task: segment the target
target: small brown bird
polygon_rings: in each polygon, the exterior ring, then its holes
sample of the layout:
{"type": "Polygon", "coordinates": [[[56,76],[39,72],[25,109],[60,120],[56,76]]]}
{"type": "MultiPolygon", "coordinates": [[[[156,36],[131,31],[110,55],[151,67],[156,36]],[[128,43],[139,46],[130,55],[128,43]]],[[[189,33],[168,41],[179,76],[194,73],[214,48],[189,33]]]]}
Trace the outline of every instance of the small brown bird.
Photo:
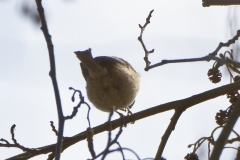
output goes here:
{"type": "Polygon", "coordinates": [[[86,81],[86,86],[87,94],[89,99],[98,109],[106,112],[110,112],[113,107],[115,111],[119,109],[124,109],[128,108],[132,104],[133,104],[136,96],[139,90],[140,84],[140,78],[138,74],[129,63],[124,60],[120,58],[103,56],[93,58],[91,53],[91,49],[84,51],[78,51],[74,52],[79,60],[83,63],[80,64],[83,76],[86,81]]]}

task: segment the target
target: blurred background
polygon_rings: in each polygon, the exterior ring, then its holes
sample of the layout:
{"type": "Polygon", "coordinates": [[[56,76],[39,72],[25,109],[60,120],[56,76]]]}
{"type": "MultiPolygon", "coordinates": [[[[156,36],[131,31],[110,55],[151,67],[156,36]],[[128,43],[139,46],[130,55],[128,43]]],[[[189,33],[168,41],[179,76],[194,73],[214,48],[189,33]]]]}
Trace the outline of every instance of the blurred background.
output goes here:
{"type": "MultiPolygon", "coordinates": [[[[186,98],[229,83],[230,79],[223,66],[221,69],[223,76],[221,83],[214,84],[209,81],[207,74],[214,62],[205,62],[173,64],[169,64],[144,72],[145,63],[143,59],[145,53],[137,39],[140,33],[139,24],[144,24],[150,10],[154,9],[150,23],[144,33],[143,38],[148,50],[155,49],[154,53],[149,58],[153,65],[163,59],[174,59],[202,57],[214,51],[220,42],[226,42],[235,35],[240,26],[239,21],[239,7],[233,6],[215,6],[203,8],[201,2],[189,0],[181,1],[168,1],[158,0],[146,1],[142,0],[134,1],[115,1],[105,0],[99,1],[65,0],[43,0],[43,4],[49,29],[54,46],[57,77],[63,108],[65,115],[71,115],[73,107],[78,103],[71,103],[72,92],[68,88],[73,87],[82,91],[86,101],[92,106],[90,116],[92,128],[106,122],[109,115],[98,110],[88,101],[85,90],[85,82],[82,76],[78,60],[73,52],[92,48],[92,56],[116,56],[127,60],[141,76],[141,88],[131,112],[135,113],[165,103],[186,98]]],[[[0,124],[0,137],[11,142],[10,127],[16,123],[15,137],[20,144],[30,148],[40,147],[56,143],[56,137],[50,126],[50,121],[54,121],[56,127],[58,124],[57,112],[51,79],[48,74],[50,69],[47,47],[44,37],[40,29],[40,24],[36,7],[35,1],[21,0],[1,0],[0,5],[0,94],[1,113],[0,124]]],[[[199,138],[210,136],[212,130],[216,127],[215,116],[220,109],[225,110],[230,104],[225,95],[189,108],[183,113],[165,148],[163,155],[167,160],[174,160],[183,159],[186,154],[193,151],[186,146],[196,142],[199,138]]],[[[121,146],[133,149],[142,159],[155,156],[158,146],[174,112],[169,111],[137,121],[133,124],[127,125],[119,139],[121,146]]],[[[73,136],[87,129],[87,106],[82,106],[74,120],[68,120],[65,124],[64,136],[73,136]]],[[[82,141],[65,150],[61,156],[61,160],[91,158],[86,141],[82,141]]],[[[107,131],[94,136],[95,153],[100,153],[107,145],[107,131]]],[[[21,149],[7,148],[0,148],[0,159],[5,159],[22,153],[21,149]]],[[[228,159],[234,159],[236,151],[232,149],[225,149],[222,154],[221,160],[228,159]]],[[[233,49],[235,59],[239,61],[239,46],[237,42],[229,48],[222,49],[219,53],[233,49]]],[[[207,159],[207,142],[197,152],[200,159],[207,159]]],[[[107,159],[121,159],[121,153],[108,154],[107,159]]],[[[136,159],[132,153],[126,151],[125,158],[130,159],[136,159]]],[[[36,160],[47,159],[47,155],[41,155],[31,159],[36,160]]],[[[235,129],[240,133],[239,124],[236,124],[235,129]]],[[[238,143],[231,146],[238,147],[238,143]]],[[[119,115],[114,115],[115,120],[119,115]]],[[[216,134],[216,139],[220,130],[216,134]]]]}

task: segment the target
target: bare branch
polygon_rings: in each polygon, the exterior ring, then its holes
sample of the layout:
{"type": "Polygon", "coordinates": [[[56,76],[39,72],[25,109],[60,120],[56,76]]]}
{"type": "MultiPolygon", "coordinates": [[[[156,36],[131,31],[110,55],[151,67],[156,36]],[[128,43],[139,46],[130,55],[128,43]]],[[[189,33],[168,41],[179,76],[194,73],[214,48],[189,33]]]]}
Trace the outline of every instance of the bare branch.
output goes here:
{"type": "MultiPolygon", "coordinates": [[[[206,141],[208,141],[208,160],[210,156],[209,156],[211,151],[210,148],[210,144],[214,146],[216,146],[217,145],[215,140],[214,139],[214,134],[218,129],[223,128],[225,127],[223,126],[219,126],[215,128],[214,128],[210,136],[208,137],[203,137],[198,140],[193,144],[189,144],[188,147],[189,148],[193,146],[193,150],[192,153],[195,153],[202,144],[206,141]]],[[[238,133],[232,129],[229,130],[231,130],[230,132],[234,133],[236,136],[236,138],[233,138],[229,140],[226,140],[225,144],[224,145],[233,143],[234,142],[240,141],[240,137],[238,133]]],[[[226,148],[231,148],[229,147],[223,147],[226,148]]]]}
{"type": "Polygon", "coordinates": [[[155,160],[160,160],[162,156],[163,151],[170,136],[173,130],[174,130],[178,120],[183,112],[184,110],[185,112],[185,108],[184,107],[182,108],[175,109],[175,112],[172,118],[171,119],[170,123],[163,136],[162,135],[162,139],[157,152],[155,158],[155,160]]]}
{"type": "Polygon", "coordinates": [[[177,63],[190,62],[194,62],[205,61],[209,62],[211,60],[217,61],[218,62],[220,66],[225,65],[223,64],[230,65],[228,64],[232,65],[237,68],[240,68],[240,63],[229,59],[222,59],[214,56],[208,55],[203,57],[197,58],[182,59],[170,60],[163,60],[159,63],[153,64],[155,65],[149,65],[151,66],[147,67],[147,70],[160,66],[171,63],[177,63]]]}
{"type": "Polygon", "coordinates": [[[118,149],[110,150],[109,153],[110,153],[114,152],[119,151],[121,152],[125,150],[129,151],[135,155],[137,159],[138,160],[140,160],[140,158],[137,153],[132,150],[133,149],[127,148],[116,148],[118,149]]]}
{"type": "MultiPolygon", "coordinates": [[[[153,107],[150,108],[136,113],[129,116],[125,119],[123,120],[127,123],[131,123],[130,122],[139,120],[156,114],[170,110],[179,108],[184,107],[188,108],[200,103],[217,97],[233,91],[238,90],[240,89],[240,82],[236,82],[234,83],[225,85],[205,92],[192,96],[188,98],[171,102],[153,107]]],[[[46,154],[54,151],[55,144],[51,144],[43,147],[38,148],[38,150],[35,154],[28,152],[18,155],[8,159],[9,160],[13,160],[17,158],[18,157],[23,157],[23,156],[29,159],[30,158],[40,154],[46,154]]],[[[86,131],[84,131],[72,137],[65,137],[63,141],[63,150],[76,143],[82,140],[86,139],[87,135],[86,131]]],[[[109,122],[107,122],[103,124],[96,127],[92,128],[93,130],[95,135],[100,133],[104,131],[108,131],[109,129],[109,122]]],[[[117,119],[110,122],[112,126],[112,131],[120,126],[121,126],[121,119],[117,119]]]]}
{"type": "Polygon", "coordinates": [[[51,38],[51,36],[48,31],[47,23],[45,19],[44,10],[42,6],[41,0],[36,0],[37,7],[42,26],[41,28],[45,38],[48,48],[50,64],[50,70],[49,74],[51,78],[54,90],[55,98],[57,107],[59,123],[58,134],[55,156],[55,159],[58,160],[60,159],[60,155],[62,151],[62,142],[63,136],[64,124],[65,120],[63,114],[61,102],[59,91],[56,76],[55,62],[54,53],[54,49],[53,44],[51,38]]]}
{"type": "Polygon", "coordinates": [[[123,160],[125,160],[125,156],[121,146],[119,142],[116,142],[116,143],[119,147],[119,149],[122,155],[123,160]]]}
{"type": "Polygon", "coordinates": [[[163,60],[160,62],[153,65],[149,65],[152,63],[148,60],[148,56],[149,54],[154,52],[154,49],[150,51],[147,50],[145,45],[142,39],[143,32],[146,26],[150,23],[150,19],[151,15],[154,10],[152,10],[146,19],[146,23],[142,27],[139,23],[139,26],[141,30],[140,35],[138,38],[144,50],[145,54],[144,61],[145,59],[146,64],[145,71],[147,71],[150,69],[170,63],[175,63],[190,62],[207,61],[214,60],[218,62],[220,66],[224,65],[225,64],[232,64],[229,66],[233,68],[231,65],[232,65],[235,67],[240,68],[240,63],[229,59],[223,59],[216,57],[217,54],[219,50],[223,47],[228,47],[232,44],[234,44],[237,39],[238,41],[238,39],[240,35],[240,30],[238,30],[236,35],[226,43],[220,42],[217,48],[213,52],[206,56],[198,58],[179,59],[173,60],[163,60]]]}
{"type": "Polygon", "coordinates": [[[53,121],[50,121],[50,125],[52,129],[52,130],[56,135],[57,136],[58,136],[58,132],[55,127],[53,121]]]}
{"type": "MultiPolygon", "coordinates": [[[[125,118],[121,116],[120,118],[121,122],[121,127],[120,125],[119,130],[118,132],[113,140],[111,140],[111,133],[112,135],[111,130],[112,132],[111,117],[112,117],[114,112],[114,108],[112,108],[111,113],[110,111],[108,122],[110,124],[109,128],[110,126],[108,134],[108,140],[106,148],[100,153],[95,157],[93,158],[95,159],[101,156],[102,154],[102,158],[100,159],[104,160],[107,155],[107,154],[111,153],[109,152],[109,148],[114,144],[118,144],[119,147],[121,145],[118,143],[118,139],[120,136],[122,132],[122,128],[124,123],[123,124],[124,119],[125,118]]],[[[121,152],[123,155],[122,149],[121,152]]]]}
{"type": "MultiPolygon", "coordinates": [[[[6,144],[11,144],[8,141],[2,138],[0,139],[0,141],[2,141],[5,142],[6,144]]],[[[0,143],[1,145],[2,143],[0,143]]],[[[0,146],[2,146],[0,145],[0,146]]]]}
{"type": "Polygon", "coordinates": [[[12,124],[10,131],[12,138],[13,144],[11,144],[6,140],[2,138],[0,140],[1,141],[5,142],[7,144],[0,143],[0,147],[6,147],[11,148],[9,147],[14,148],[18,148],[25,152],[29,152],[34,154],[35,152],[36,154],[36,149],[24,147],[24,146],[19,144],[16,139],[15,136],[14,130],[16,126],[15,123],[13,126],[12,124]]]}
{"type": "Polygon", "coordinates": [[[203,7],[207,7],[215,5],[215,6],[217,5],[220,6],[218,5],[222,6],[225,5],[223,6],[234,5],[240,5],[240,1],[238,0],[202,0],[202,5],[203,7]]]}
{"type": "Polygon", "coordinates": [[[11,131],[12,139],[15,145],[15,147],[22,149],[24,151],[33,152],[36,150],[34,149],[30,149],[23,146],[19,144],[15,138],[14,130],[16,126],[15,123],[13,126],[12,124],[11,131]]]}
{"type": "Polygon", "coordinates": [[[235,142],[240,142],[240,137],[236,137],[238,138],[233,138],[229,140],[226,140],[227,145],[228,144],[231,144],[235,142]]]}
{"type": "Polygon", "coordinates": [[[89,128],[91,128],[90,120],[89,115],[90,115],[90,111],[91,107],[90,108],[89,104],[84,101],[84,97],[83,97],[81,92],[80,90],[76,90],[72,87],[69,87],[70,90],[74,90],[74,92],[72,96],[72,100],[74,103],[75,99],[74,97],[77,92],[79,95],[80,103],[79,101],[78,105],[73,108],[73,111],[71,115],[69,116],[65,116],[65,120],[71,119],[75,116],[76,116],[77,113],[79,108],[81,107],[81,104],[83,104],[87,105],[88,109],[87,117],[89,128]]]}
{"type": "Polygon", "coordinates": [[[223,47],[228,47],[232,44],[234,44],[237,39],[238,41],[238,39],[240,35],[240,30],[238,30],[237,33],[232,39],[228,40],[229,41],[225,43],[221,42],[220,42],[218,46],[214,52],[210,53],[210,55],[215,56],[216,56],[219,50],[223,47]]]}
{"type": "Polygon", "coordinates": [[[151,10],[147,18],[146,17],[146,21],[144,25],[145,26],[141,26],[139,23],[139,28],[141,29],[140,36],[139,35],[138,39],[140,42],[144,50],[145,54],[144,61],[145,59],[146,65],[145,69],[147,72],[146,68],[152,63],[148,60],[148,56],[149,54],[154,52],[154,49],[153,49],[150,51],[147,50],[145,45],[142,39],[143,31],[144,31],[146,27],[150,22],[151,15],[154,10],[151,10]]]}

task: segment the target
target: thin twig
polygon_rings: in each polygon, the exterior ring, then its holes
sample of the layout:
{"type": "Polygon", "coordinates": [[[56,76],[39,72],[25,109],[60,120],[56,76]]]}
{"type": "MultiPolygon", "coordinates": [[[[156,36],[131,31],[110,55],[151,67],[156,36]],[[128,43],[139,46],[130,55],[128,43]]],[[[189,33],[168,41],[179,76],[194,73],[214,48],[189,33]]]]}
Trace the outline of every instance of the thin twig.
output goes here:
{"type": "Polygon", "coordinates": [[[219,50],[223,47],[228,47],[232,44],[234,44],[237,39],[238,41],[238,39],[240,36],[240,30],[238,30],[236,35],[231,39],[230,39],[226,42],[225,43],[221,42],[220,42],[218,46],[214,52],[210,53],[210,55],[215,56],[216,56],[219,50]]]}
{"type": "MultiPolygon", "coordinates": [[[[214,139],[214,134],[218,129],[223,128],[225,127],[223,126],[219,126],[215,128],[214,128],[210,136],[208,137],[203,137],[198,140],[198,141],[193,144],[189,144],[188,147],[189,148],[193,146],[194,146],[193,151],[194,154],[200,146],[201,146],[204,141],[208,141],[208,159],[210,156],[210,145],[211,143],[214,147],[216,144],[216,143],[214,139]]],[[[232,129],[231,128],[231,132],[232,132],[238,137],[228,140],[226,140],[225,144],[230,144],[234,142],[240,141],[240,137],[238,133],[232,129]]]]}
{"type": "Polygon", "coordinates": [[[231,144],[235,142],[240,142],[240,137],[235,137],[237,138],[231,138],[233,139],[226,140],[226,144],[231,144]]]}
{"type": "MultiPolygon", "coordinates": [[[[149,71],[148,70],[156,67],[161,66],[165,64],[174,63],[190,62],[207,61],[214,60],[218,62],[221,65],[219,66],[226,64],[230,64],[237,68],[240,68],[240,63],[232,60],[227,59],[223,59],[216,57],[217,54],[219,50],[223,47],[228,47],[232,44],[234,44],[236,40],[240,37],[240,30],[238,30],[236,35],[231,39],[226,42],[227,43],[220,42],[217,48],[213,52],[206,56],[198,58],[179,59],[171,60],[163,60],[160,62],[153,65],[149,65],[152,63],[148,60],[148,56],[149,54],[154,52],[154,49],[150,51],[147,50],[145,45],[142,39],[143,32],[145,28],[150,22],[151,15],[153,11],[152,9],[149,14],[146,20],[146,23],[142,27],[139,23],[139,26],[141,30],[140,35],[138,38],[144,50],[145,54],[144,61],[145,59],[146,64],[145,71],[149,71]]],[[[236,69],[235,72],[237,72],[236,69]]]]}
{"type": "Polygon", "coordinates": [[[60,160],[60,155],[62,151],[62,143],[64,126],[64,122],[65,122],[63,114],[60,96],[57,82],[56,75],[55,61],[54,54],[54,49],[53,44],[51,38],[51,36],[48,31],[47,23],[45,19],[44,10],[42,6],[41,0],[36,0],[37,7],[42,26],[41,29],[43,33],[47,44],[49,56],[50,64],[50,70],[49,74],[51,78],[54,90],[56,105],[57,105],[58,117],[59,120],[58,135],[56,148],[55,155],[55,160],[60,160]]]}
{"type": "Polygon", "coordinates": [[[146,17],[146,21],[144,25],[145,26],[141,26],[139,23],[139,28],[141,29],[140,36],[139,35],[138,39],[140,42],[144,50],[145,54],[144,60],[145,60],[146,65],[145,69],[147,72],[146,68],[152,63],[148,60],[148,56],[149,54],[154,52],[154,49],[153,49],[150,51],[148,51],[143,41],[142,36],[144,31],[146,27],[150,22],[150,20],[152,13],[154,10],[151,10],[147,18],[146,17]]]}
{"type": "Polygon", "coordinates": [[[31,149],[23,146],[24,145],[20,145],[17,141],[15,137],[15,133],[14,132],[16,125],[14,125],[16,124],[12,125],[10,131],[12,138],[13,144],[11,144],[6,140],[2,138],[0,140],[1,141],[5,142],[7,144],[4,144],[0,143],[0,147],[5,147],[18,148],[25,152],[35,153],[36,151],[36,149],[32,149],[31,147],[31,149]]]}
{"type": "Polygon", "coordinates": [[[163,136],[162,137],[161,142],[158,148],[158,150],[155,157],[155,160],[161,160],[162,154],[168,140],[172,132],[175,128],[177,122],[183,112],[184,110],[185,112],[185,108],[184,107],[182,108],[175,109],[175,112],[172,118],[171,119],[170,123],[163,136]]]}
{"type": "Polygon", "coordinates": [[[123,160],[125,160],[125,156],[121,146],[119,142],[116,142],[116,143],[119,147],[123,160]]]}
{"type": "Polygon", "coordinates": [[[23,151],[34,152],[35,150],[36,149],[31,149],[23,146],[19,144],[15,138],[14,130],[16,126],[15,123],[13,126],[12,124],[11,131],[12,139],[16,147],[22,149],[23,151]]]}
{"type": "MultiPolygon", "coordinates": [[[[1,137],[0,141],[2,141],[6,143],[6,144],[10,144],[8,141],[2,138],[1,137]]],[[[1,143],[0,142],[0,144],[1,144],[1,143]]]]}
{"type": "Polygon", "coordinates": [[[108,132],[108,138],[107,145],[104,151],[94,158],[100,157],[99,156],[103,155],[101,159],[104,160],[102,159],[106,159],[105,158],[108,153],[109,149],[111,145],[110,146],[111,140],[111,132],[112,128],[111,123],[111,119],[113,115],[114,111],[114,108],[112,108],[110,113],[109,114],[108,123],[111,125],[109,126],[110,128],[108,132]]]}
{"type": "MultiPolygon", "coordinates": [[[[240,89],[240,82],[236,82],[234,83],[225,85],[205,92],[192,96],[188,98],[171,102],[164,104],[159,105],[133,114],[129,116],[126,120],[125,118],[125,123],[130,123],[130,122],[139,120],[159,113],[183,107],[189,108],[195,105],[203,102],[217,97],[228,93],[240,89]]],[[[54,146],[57,144],[52,144],[46,146],[40,147],[38,148],[38,152],[34,154],[28,152],[20,154],[8,159],[9,160],[13,160],[17,158],[18,157],[25,157],[29,159],[30,158],[40,154],[46,154],[50,152],[54,151],[54,146]]],[[[86,132],[84,131],[72,137],[65,137],[63,141],[63,150],[76,143],[82,140],[86,139],[86,132]]],[[[108,122],[103,124],[96,127],[92,128],[93,130],[95,135],[105,131],[109,131],[109,124],[108,122]]],[[[112,131],[122,125],[121,120],[121,119],[117,119],[110,122],[112,125],[112,131]]]]}
{"type": "Polygon", "coordinates": [[[230,65],[227,64],[228,67],[232,69],[231,70],[239,74],[240,74],[240,71],[238,70],[230,64],[230,65]]]}
{"type": "Polygon", "coordinates": [[[14,144],[18,144],[16,139],[15,138],[14,130],[16,126],[15,124],[13,125],[12,126],[10,130],[12,137],[12,141],[13,139],[14,144]]]}
{"type": "Polygon", "coordinates": [[[208,62],[212,60],[216,61],[220,64],[218,65],[221,66],[225,64],[230,64],[237,68],[240,68],[240,63],[235,61],[233,61],[229,59],[222,59],[214,56],[208,55],[203,57],[197,58],[188,58],[184,59],[168,60],[162,60],[161,62],[151,65],[147,67],[147,70],[157,67],[167,64],[174,63],[192,62],[208,61],[206,62],[208,62]]]}
{"type": "Polygon", "coordinates": [[[55,127],[53,121],[50,121],[50,125],[52,129],[52,130],[56,135],[57,136],[58,136],[58,132],[55,127]]]}
{"type": "Polygon", "coordinates": [[[120,148],[122,149],[118,148],[117,149],[111,150],[108,152],[110,153],[118,151],[120,151],[120,152],[124,150],[130,151],[132,153],[136,156],[137,160],[140,160],[140,158],[137,153],[132,150],[133,149],[125,148],[120,148]]]}
{"type": "Polygon", "coordinates": [[[209,140],[208,145],[208,160],[210,158],[210,154],[211,150],[210,145],[211,147],[210,142],[209,140]]]}
{"type": "Polygon", "coordinates": [[[232,147],[226,146],[228,147],[224,147],[224,149],[233,149],[239,151],[240,151],[238,148],[232,147]]]}
{"type": "Polygon", "coordinates": [[[91,127],[90,118],[89,119],[90,115],[90,112],[91,108],[88,103],[84,102],[85,106],[86,104],[88,108],[87,118],[89,127],[91,127]]]}
{"type": "Polygon", "coordinates": [[[84,101],[84,96],[83,98],[82,94],[80,90],[76,90],[72,87],[69,87],[69,90],[74,90],[73,94],[71,100],[72,98],[72,102],[76,101],[75,100],[75,97],[74,97],[77,92],[79,95],[80,102],[79,102],[77,106],[74,107],[71,115],[67,116],[65,116],[65,120],[67,120],[71,119],[76,116],[77,113],[79,108],[81,107],[81,105],[84,101]]]}
{"type": "Polygon", "coordinates": [[[112,135],[111,130],[112,132],[111,118],[113,115],[114,110],[113,107],[109,115],[108,123],[110,124],[110,128],[108,134],[108,140],[106,148],[93,159],[95,159],[101,156],[102,154],[102,158],[100,159],[104,160],[107,155],[107,154],[111,153],[109,152],[109,148],[114,144],[117,143],[118,145],[119,147],[120,145],[117,141],[120,136],[122,132],[122,128],[124,123],[123,124],[124,118],[124,117],[119,118],[121,119],[121,127],[120,125],[119,130],[118,132],[113,140],[111,140],[111,133],[112,135]]]}
{"type": "Polygon", "coordinates": [[[113,115],[114,111],[114,106],[111,110],[111,112],[109,114],[108,123],[110,124],[109,128],[110,127],[108,134],[108,138],[107,147],[106,149],[110,148],[108,146],[110,145],[111,139],[111,129],[112,131],[111,124],[111,119],[113,115]]]}
{"type": "Polygon", "coordinates": [[[88,103],[87,104],[84,100],[84,96],[83,98],[81,91],[80,90],[76,90],[72,87],[69,87],[70,90],[74,90],[74,92],[72,96],[72,100],[74,103],[75,99],[74,97],[77,92],[79,95],[79,97],[80,101],[77,106],[74,107],[73,110],[72,114],[69,116],[65,116],[65,120],[71,119],[76,116],[77,113],[79,108],[81,107],[81,104],[85,104],[88,108],[87,118],[88,122],[89,128],[91,128],[90,119],[89,117],[91,108],[88,103]]]}
{"type": "Polygon", "coordinates": [[[214,129],[209,137],[202,137],[193,144],[189,144],[188,147],[189,148],[193,146],[194,146],[193,149],[192,153],[195,153],[202,144],[207,140],[208,142],[208,156],[209,158],[210,150],[210,144],[214,145],[215,143],[214,138],[213,136],[216,130],[218,130],[218,129],[223,127],[224,126],[219,126],[214,129]]]}
{"type": "Polygon", "coordinates": [[[77,104],[78,105],[74,107],[71,115],[67,116],[65,116],[65,120],[67,120],[71,119],[75,117],[77,113],[79,108],[81,107],[82,101],[81,101],[77,104]]]}

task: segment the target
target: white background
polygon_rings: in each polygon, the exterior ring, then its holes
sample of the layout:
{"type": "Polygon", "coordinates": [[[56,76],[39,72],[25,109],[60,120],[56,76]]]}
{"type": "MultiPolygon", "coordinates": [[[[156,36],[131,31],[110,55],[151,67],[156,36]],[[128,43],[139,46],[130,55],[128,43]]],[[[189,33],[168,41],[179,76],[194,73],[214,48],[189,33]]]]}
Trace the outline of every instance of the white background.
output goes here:
{"type": "MultiPolygon", "coordinates": [[[[163,59],[172,59],[202,57],[215,50],[220,41],[225,42],[232,37],[229,33],[228,6],[203,8],[201,2],[196,0],[174,1],[153,0],[149,1],[140,0],[136,1],[85,1],[77,0],[71,1],[43,0],[48,25],[54,46],[57,76],[63,108],[65,116],[71,114],[73,106],[77,104],[71,102],[72,91],[68,90],[70,86],[82,91],[88,102],[85,90],[85,82],[79,67],[79,61],[72,52],[92,48],[93,56],[118,56],[128,61],[141,76],[141,88],[132,111],[134,113],[161,104],[185,98],[229,83],[229,78],[227,74],[223,74],[224,78],[217,84],[212,84],[207,77],[207,72],[212,66],[213,62],[206,62],[178,64],[169,64],[144,72],[145,63],[143,59],[145,53],[137,39],[140,32],[139,23],[143,25],[150,10],[154,9],[150,24],[144,33],[143,37],[148,50],[155,48],[155,53],[150,55],[150,60],[153,64],[159,62],[163,59]]],[[[56,127],[58,122],[57,113],[51,80],[48,74],[50,69],[46,43],[39,25],[34,25],[30,19],[22,17],[19,10],[23,2],[27,2],[35,9],[35,1],[11,1],[0,1],[0,101],[1,107],[0,128],[0,137],[11,142],[10,126],[16,124],[15,136],[20,144],[30,148],[40,147],[55,143],[56,137],[50,128],[49,121],[54,121],[56,127]]],[[[183,113],[165,148],[163,155],[168,160],[180,160],[193,150],[186,147],[204,136],[209,136],[211,132],[217,125],[215,121],[215,114],[221,109],[226,109],[230,104],[225,95],[192,107],[183,113]]],[[[121,146],[133,149],[142,159],[149,157],[154,158],[162,136],[170,121],[173,111],[169,111],[137,121],[132,125],[127,126],[119,139],[121,146]]],[[[72,136],[83,131],[88,127],[86,118],[87,106],[82,106],[74,119],[66,122],[64,136],[72,136]]],[[[91,158],[85,139],[65,150],[61,156],[62,160],[91,158]]],[[[92,128],[107,121],[108,114],[98,110],[89,102],[92,107],[90,115],[92,128]]],[[[100,152],[106,147],[107,137],[107,132],[94,136],[94,145],[96,153],[100,152]]],[[[0,159],[5,159],[21,153],[20,149],[0,148],[0,159]]],[[[220,159],[234,159],[236,151],[230,149],[225,149],[220,159]]],[[[200,159],[207,159],[207,145],[205,142],[198,152],[200,159]]],[[[120,153],[112,153],[106,159],[121,159],[120,153]]],[[[31,159],[36,160],[47,159],[47,155],[41,155],[31,159]]],[[[136,159],[131,153],[126,152],[126,159],[136,159]]],[[[114,114],[114,119],[119,117],[114,114]]]]}

